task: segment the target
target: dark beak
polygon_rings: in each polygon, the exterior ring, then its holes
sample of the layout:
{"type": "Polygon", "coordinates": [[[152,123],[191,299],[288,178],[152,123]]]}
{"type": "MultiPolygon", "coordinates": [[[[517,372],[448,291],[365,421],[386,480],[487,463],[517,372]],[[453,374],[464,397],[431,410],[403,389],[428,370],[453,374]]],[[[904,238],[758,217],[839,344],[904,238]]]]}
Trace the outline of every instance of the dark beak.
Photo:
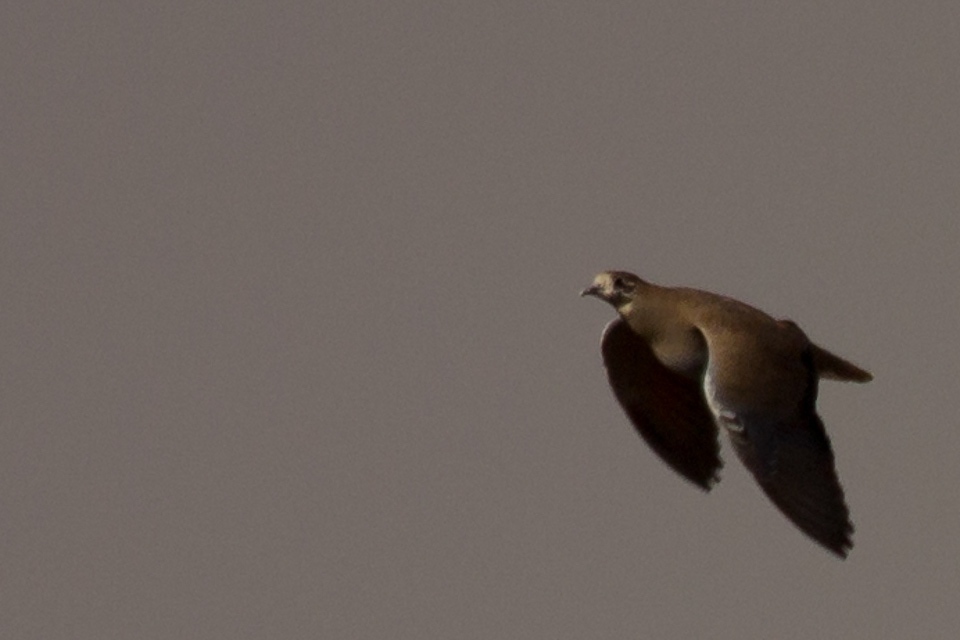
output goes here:
{"type": "Polygon", "coordinates": [[[583,290],[580,294],[581,297],[590,296],[600,297],[600,292],[601,290],[599,286],[594,285],[583,290]]]}

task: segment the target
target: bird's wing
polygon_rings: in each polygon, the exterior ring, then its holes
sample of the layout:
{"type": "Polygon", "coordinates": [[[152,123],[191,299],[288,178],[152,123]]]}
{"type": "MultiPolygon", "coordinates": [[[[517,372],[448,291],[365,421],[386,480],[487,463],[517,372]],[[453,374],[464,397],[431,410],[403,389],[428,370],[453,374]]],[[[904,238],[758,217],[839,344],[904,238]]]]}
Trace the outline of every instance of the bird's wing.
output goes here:
{"type": "Polygon", "coordinates": [[[762,489],[783,514],[806,534],[837,555],[845,558],[852,545],[853,528],[842,489],[837,476],[832,448],[822,422],[815,410],[817,375],[809,356],[806,363],[810,372],[807,389],[795,417],[775,417],[759,412],[741,412],[736,415],[738,425],[728,431],[737,454],[759,483],[762,489]]]}
{"type": "Polygon", "coordinates": [[[648,344],[618,317],[606,327],[602,340],[602,353],[610,384],[618,401],[641,436],[665,462],[690,481],[708,491],[718,479],[718,472],[721,465],[716,424],[704,398],[700,381],[688,379],[668,369],[658,361],[648,344]]]}

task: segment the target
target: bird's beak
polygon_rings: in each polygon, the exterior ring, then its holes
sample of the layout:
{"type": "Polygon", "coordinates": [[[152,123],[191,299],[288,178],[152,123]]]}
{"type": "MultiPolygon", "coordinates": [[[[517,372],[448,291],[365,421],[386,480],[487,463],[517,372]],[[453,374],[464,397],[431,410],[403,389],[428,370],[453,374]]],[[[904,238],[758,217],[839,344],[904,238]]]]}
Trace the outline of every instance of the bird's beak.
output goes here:
{"type": "Polygon", "coordinates": [[[593,285],[581,291],[580,296],[582,297],[591,296],[600,297],[601,292],[601,288],[597,285],[593,285]]]}

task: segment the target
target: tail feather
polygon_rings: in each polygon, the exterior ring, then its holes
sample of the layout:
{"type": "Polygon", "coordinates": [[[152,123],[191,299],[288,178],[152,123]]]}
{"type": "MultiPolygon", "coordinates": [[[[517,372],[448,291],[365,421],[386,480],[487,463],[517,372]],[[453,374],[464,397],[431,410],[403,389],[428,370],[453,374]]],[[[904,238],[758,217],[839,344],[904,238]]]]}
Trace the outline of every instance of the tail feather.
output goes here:
{"type": "Polygon", "coordinates": [[[813,363],[821,378],[862,383],[870,382],[873,378],[871,373],[858,367],[846,360],[835,355],[816,345],[812,345],[813,349],[813,363]]]}

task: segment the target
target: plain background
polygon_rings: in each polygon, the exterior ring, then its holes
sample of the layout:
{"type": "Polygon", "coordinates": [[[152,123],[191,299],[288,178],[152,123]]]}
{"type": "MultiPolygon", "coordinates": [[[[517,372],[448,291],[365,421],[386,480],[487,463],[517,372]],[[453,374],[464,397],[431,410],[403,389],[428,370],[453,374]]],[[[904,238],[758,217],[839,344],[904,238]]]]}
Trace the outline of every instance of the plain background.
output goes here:
{"type": "Polygon", "coordinates": [[[960,440],[957,405],[960,353],[960,10],[956,2],[470,2],[10,2],[0,12],[0,202],[2,289],[0,496],[0,633],[4,638],[955,638],[960,625],[960,440]],[[603,268],[628,268],[657,283],[695,286],[733,295],[800,324],[816,341],[873,371],[872,385],[823,384],[820,404],[858,531],[853,553],[841,562],[802,536],[771,506],[727,448],[723,482],[706,495],[662,465],[633,432],[607,388],[597,345],[612,309],[577,293],[603,268]]]}

